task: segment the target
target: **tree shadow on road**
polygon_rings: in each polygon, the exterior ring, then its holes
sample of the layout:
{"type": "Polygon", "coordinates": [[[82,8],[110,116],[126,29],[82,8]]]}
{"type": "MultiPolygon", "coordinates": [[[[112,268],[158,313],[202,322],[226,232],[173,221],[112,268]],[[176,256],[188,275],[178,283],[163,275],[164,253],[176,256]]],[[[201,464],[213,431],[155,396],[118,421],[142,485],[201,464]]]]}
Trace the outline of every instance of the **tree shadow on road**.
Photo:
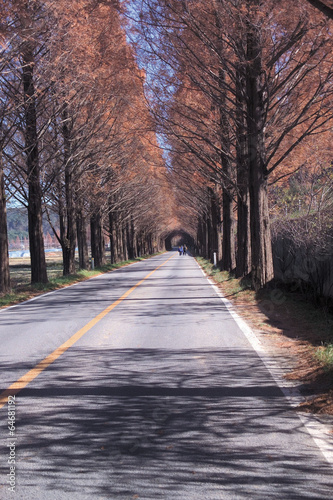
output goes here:
{"type": "MultiPolygon", "coordinates": [[[[321,457],[298,417],[290,408],[258,356],[249,349],[227,349],[223,351],[208,349],[111,349],[106,346],[96,350],[75,346],[56,361],[29,386],[17,395],[17,456],[18,479],[17,492],[23,494],[22,498],[49,499],[95,498],[122,499],[140,498],[148,500],[199,499],[330,499],[333,485],[331,469],[321,457]],[[319,486],[316,477],[318,472],[320,476],[319,486]]],[[[8,363],[6,370],[18,369],[8,363]]]]}

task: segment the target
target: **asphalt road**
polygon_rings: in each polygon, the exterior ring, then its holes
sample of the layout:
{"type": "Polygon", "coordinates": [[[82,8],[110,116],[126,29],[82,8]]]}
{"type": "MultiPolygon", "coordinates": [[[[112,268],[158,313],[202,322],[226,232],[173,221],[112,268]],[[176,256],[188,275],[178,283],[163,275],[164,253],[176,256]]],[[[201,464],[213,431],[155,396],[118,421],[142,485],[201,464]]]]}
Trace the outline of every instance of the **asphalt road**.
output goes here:
{"type": "Polygon", "coordinates": [[[1,372],[1,392],[12,387],[4,396],[16,392],[15,398],[1,407],[0,447],[0,499],[16,498],[26,500],[85,499],[146,500],[333,499],[333,470],[274,381],[260,358],[201,271],[193,258],[172,252],[127,267],[0,312],[1,372]],[[15,430],[8,429],[8,410],[15,413],[15,430]],[[34,366],[46,358],[38,376],[34,366]],[[63,344],[79,331],[69,348],[63,344]],[[16,461],[10,477],[9,459],[16,461]],[[10,491],[10,480],[16,484],[10,491]]]}

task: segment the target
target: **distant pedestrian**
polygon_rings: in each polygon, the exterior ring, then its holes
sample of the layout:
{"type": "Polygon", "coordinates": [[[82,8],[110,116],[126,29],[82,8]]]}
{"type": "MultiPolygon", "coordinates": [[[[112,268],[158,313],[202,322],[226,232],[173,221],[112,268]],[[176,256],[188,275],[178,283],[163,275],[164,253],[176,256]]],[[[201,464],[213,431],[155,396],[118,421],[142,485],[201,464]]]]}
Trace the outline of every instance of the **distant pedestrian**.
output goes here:
{"type": "Polygon", "coordinates": [[[183,245],[181,245],[180,248],[180,255],[183,255],[183,245]]]}
{"type": "Polygon", "coordinates": [[[182,255],[182,251],[180,245],[178,248],[179,256],[182,255]]]}
{"type": "Polygon", "coordinates": [[[186,245],[184,245],[183,248],[183,255],[186,255],[187,249],[186,245]]]}

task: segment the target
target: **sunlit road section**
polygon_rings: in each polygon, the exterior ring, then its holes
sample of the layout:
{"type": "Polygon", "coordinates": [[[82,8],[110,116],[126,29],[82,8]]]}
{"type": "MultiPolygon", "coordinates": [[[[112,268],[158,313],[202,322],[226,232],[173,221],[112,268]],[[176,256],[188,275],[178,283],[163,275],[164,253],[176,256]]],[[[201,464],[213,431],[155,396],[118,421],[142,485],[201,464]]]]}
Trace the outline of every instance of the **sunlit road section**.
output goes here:
{"type": "Polygon", "coordinates": [[[192,257],[169,252],[0,312],[1,370],[1,391],[2,397],[0,439],[1,453],[0,499],[17,498],[27,500],[84,499],[143,500],[333,499],[333,470],[271,376],[260,358],[192,257]]]}

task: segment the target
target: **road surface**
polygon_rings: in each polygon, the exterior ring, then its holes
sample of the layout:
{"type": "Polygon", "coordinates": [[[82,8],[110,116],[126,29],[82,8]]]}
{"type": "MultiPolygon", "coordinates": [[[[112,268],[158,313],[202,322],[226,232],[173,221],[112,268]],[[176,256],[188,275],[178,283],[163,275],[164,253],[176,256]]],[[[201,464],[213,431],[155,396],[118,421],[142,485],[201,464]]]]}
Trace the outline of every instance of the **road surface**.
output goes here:
{"type": "Polygon", "coordinates": [[[333,470],[270,374],[260,358],[192,257],[169,252],[0,312],[1,370],[2,399],[0,436],[1,454],[0,499],[17,498],[27,500],[86,499],[143,500],[333,499],[333,470]]]}

